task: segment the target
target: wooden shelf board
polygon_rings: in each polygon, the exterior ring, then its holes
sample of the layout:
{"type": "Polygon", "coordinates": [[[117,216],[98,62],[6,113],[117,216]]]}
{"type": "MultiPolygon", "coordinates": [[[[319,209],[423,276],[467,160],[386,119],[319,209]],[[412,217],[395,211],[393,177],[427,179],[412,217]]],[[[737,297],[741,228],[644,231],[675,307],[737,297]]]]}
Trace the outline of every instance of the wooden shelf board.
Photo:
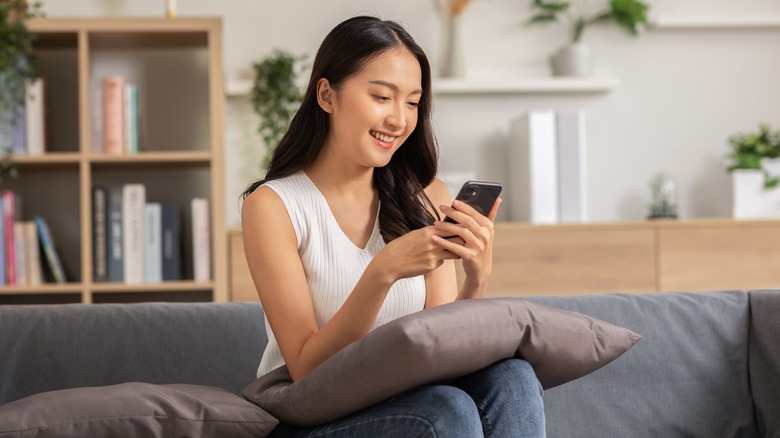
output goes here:
{"type": "Polygon", "coordinates": [[[82,291],[82,284],[78,283],[73,283],[69,284],[45,284],[38,286],[4,286],[0,287],[0,295],[11,295],[34,294],[80,294],[82,291]]]}
{"type": "Polygon", "coordinates": [[[40,165],[63,164],[78,164],[80,160],[81,156],[78,152],[51,152],[40,155],[25,155],[15,154],[11,157],[13,162],[26,165],[40,165]]]}
{"type": "Polygon", "coordinates": [[[101,164],[110,164],[114,165],[146,163],[178,163],[189,164],[196,163],[209,164],[212,154],[208,151],[150,151],[133,154],[125,154],[117,155],[92,153],[88,158],[92,163],[101,164]]]}
{"type": "Polygon", "coordinates": [[[214,282],[175,281],[177,282],[172,282],[129,284],[121,283],[93,283],[90,290],[94,293],[106,293],[159,292],[181,292],[208,291],[214,289],[214,282]]]}

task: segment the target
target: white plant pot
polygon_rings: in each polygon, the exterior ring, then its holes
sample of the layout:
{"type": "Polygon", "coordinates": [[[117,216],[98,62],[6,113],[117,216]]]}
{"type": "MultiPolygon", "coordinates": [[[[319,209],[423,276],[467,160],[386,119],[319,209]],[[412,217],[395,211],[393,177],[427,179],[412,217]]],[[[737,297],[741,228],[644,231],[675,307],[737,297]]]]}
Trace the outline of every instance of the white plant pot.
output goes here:
{"type": "Polygon", "coordinates": [[[554,76],[591,76],[592,72],[591,54],[589,46],[583,43],[574,43],[563,47],[556,52],[551,58],[552,71],[554,76]]]}
{"type": "Polygon", "coordinates": [[[442,22],[442,51],[440,60],[439,75],[443,78],[463,78],[467,76],[466,67],[466,63],[461,28],[460,17],[445,13],[442,22]]]}
{"type": "MultiPolygon", "coordinates": [[[[733,196],[733,219],[757,219],[780,218],[780,187],[769,189],[764,189],[764,175],[758,170],[737,169],[732,172],[733,196]]],[[[763,160],[763,166],[772,175],[780,175],[780,158],[771,160],[763,160]]]]}

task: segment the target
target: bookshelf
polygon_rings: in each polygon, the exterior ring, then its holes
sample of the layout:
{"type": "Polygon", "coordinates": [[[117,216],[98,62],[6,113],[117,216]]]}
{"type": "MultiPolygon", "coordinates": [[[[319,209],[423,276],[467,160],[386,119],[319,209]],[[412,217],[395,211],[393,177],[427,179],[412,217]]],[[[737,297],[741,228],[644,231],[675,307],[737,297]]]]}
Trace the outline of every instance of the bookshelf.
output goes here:
{"type": "Polygon", "coordinates": [[[46,82],[47,142],[45,154],[35,156],[15,155],[13,159],[21,167],[18,179],[5,178],[1,188],[12,190],[23,198],[21,220],[28,221],[35,215],[43,216],[48,222],[67,276],[66,284],[47,283],[37,286],[0,286],[0,304],[73,303],[99,303],[157,301],[227,301],[227,244],[224,213],[224,124],[221,18],[109,18],[43,18],[28,21],[28,27],[39,35],[35,47],[38,73],[46,82]],[[130,284],[112,282],[92,282],[92,187],[98,185],[114,188],[130,183],[143,184],[146,189],[146,201],[174,204],[180,208],[182,281],[130,284]],[[137,84],[139,92],[139,113],[142,138],[139,153],[112,155],[103,154],[100,132],[100,83],[108,74],[118,74],[137,84]],[[193,197],[208,198],[209,208],[211,277],[209,281],[193,282],[190,202],[193,197]]]}

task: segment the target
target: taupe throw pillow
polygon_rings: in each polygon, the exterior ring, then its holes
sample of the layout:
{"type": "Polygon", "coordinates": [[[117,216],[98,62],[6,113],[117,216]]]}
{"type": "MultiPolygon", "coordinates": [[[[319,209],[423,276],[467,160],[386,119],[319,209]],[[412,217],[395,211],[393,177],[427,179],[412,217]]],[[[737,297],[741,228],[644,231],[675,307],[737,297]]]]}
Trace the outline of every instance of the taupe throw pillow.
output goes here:
{"type": "Polygon", "coordinates": [[[304,379],[293,383],[284,366],[256,380],[244,389],[243,396],[286,423],[299,426],[316,425],[341,417],[414,387],[466,375],[502,359],[513,357],[523,358],[531,364],[545,389],[579,378],[611,362],[632,347],[641,337],[634,332],[591,317],[516,298],[492,298],[459,301],[402,317],[376,329],[360,340],[350,344],[316,368],[304,379]]]}
{"type": "Polygon", "coordinates": [[[135,382],[109,386],[77,388],[40,393],[0,406],[0,437],[34,437],[38,438],[53,437],[195,437],[208,436],[221,437],[242,436],[265,437],[278,424],[278,420],[263,410],[229,391],[213,387],[194,385],[157,385],[135,382]]]}

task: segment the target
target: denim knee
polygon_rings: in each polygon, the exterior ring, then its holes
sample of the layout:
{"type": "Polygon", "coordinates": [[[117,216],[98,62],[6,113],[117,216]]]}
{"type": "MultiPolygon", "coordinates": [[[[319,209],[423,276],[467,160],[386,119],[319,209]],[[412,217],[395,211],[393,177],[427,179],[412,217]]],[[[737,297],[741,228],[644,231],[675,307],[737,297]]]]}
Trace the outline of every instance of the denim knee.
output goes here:
{"type": "Polygon", "coordinates": [[[543,389],[531,365],[527,361],[520,359],[506,359],[495,364],[490,368],[490,373],[494,375],[498,381],[503,382],[504,385],[515,385],[523,393],[531,393],[536,390],[540,395],[543,394],[543,389]]]}
{"type": "Polygon", "coordinates": [[[463,390],[450,386],[438,385],[426,387],[421,390],[426,394],[419,401],[416,415],[420,420],[428,423],[431,437],[483,437],[483,432],[481,419],[476,405],[472,398],[463,390]]]}

